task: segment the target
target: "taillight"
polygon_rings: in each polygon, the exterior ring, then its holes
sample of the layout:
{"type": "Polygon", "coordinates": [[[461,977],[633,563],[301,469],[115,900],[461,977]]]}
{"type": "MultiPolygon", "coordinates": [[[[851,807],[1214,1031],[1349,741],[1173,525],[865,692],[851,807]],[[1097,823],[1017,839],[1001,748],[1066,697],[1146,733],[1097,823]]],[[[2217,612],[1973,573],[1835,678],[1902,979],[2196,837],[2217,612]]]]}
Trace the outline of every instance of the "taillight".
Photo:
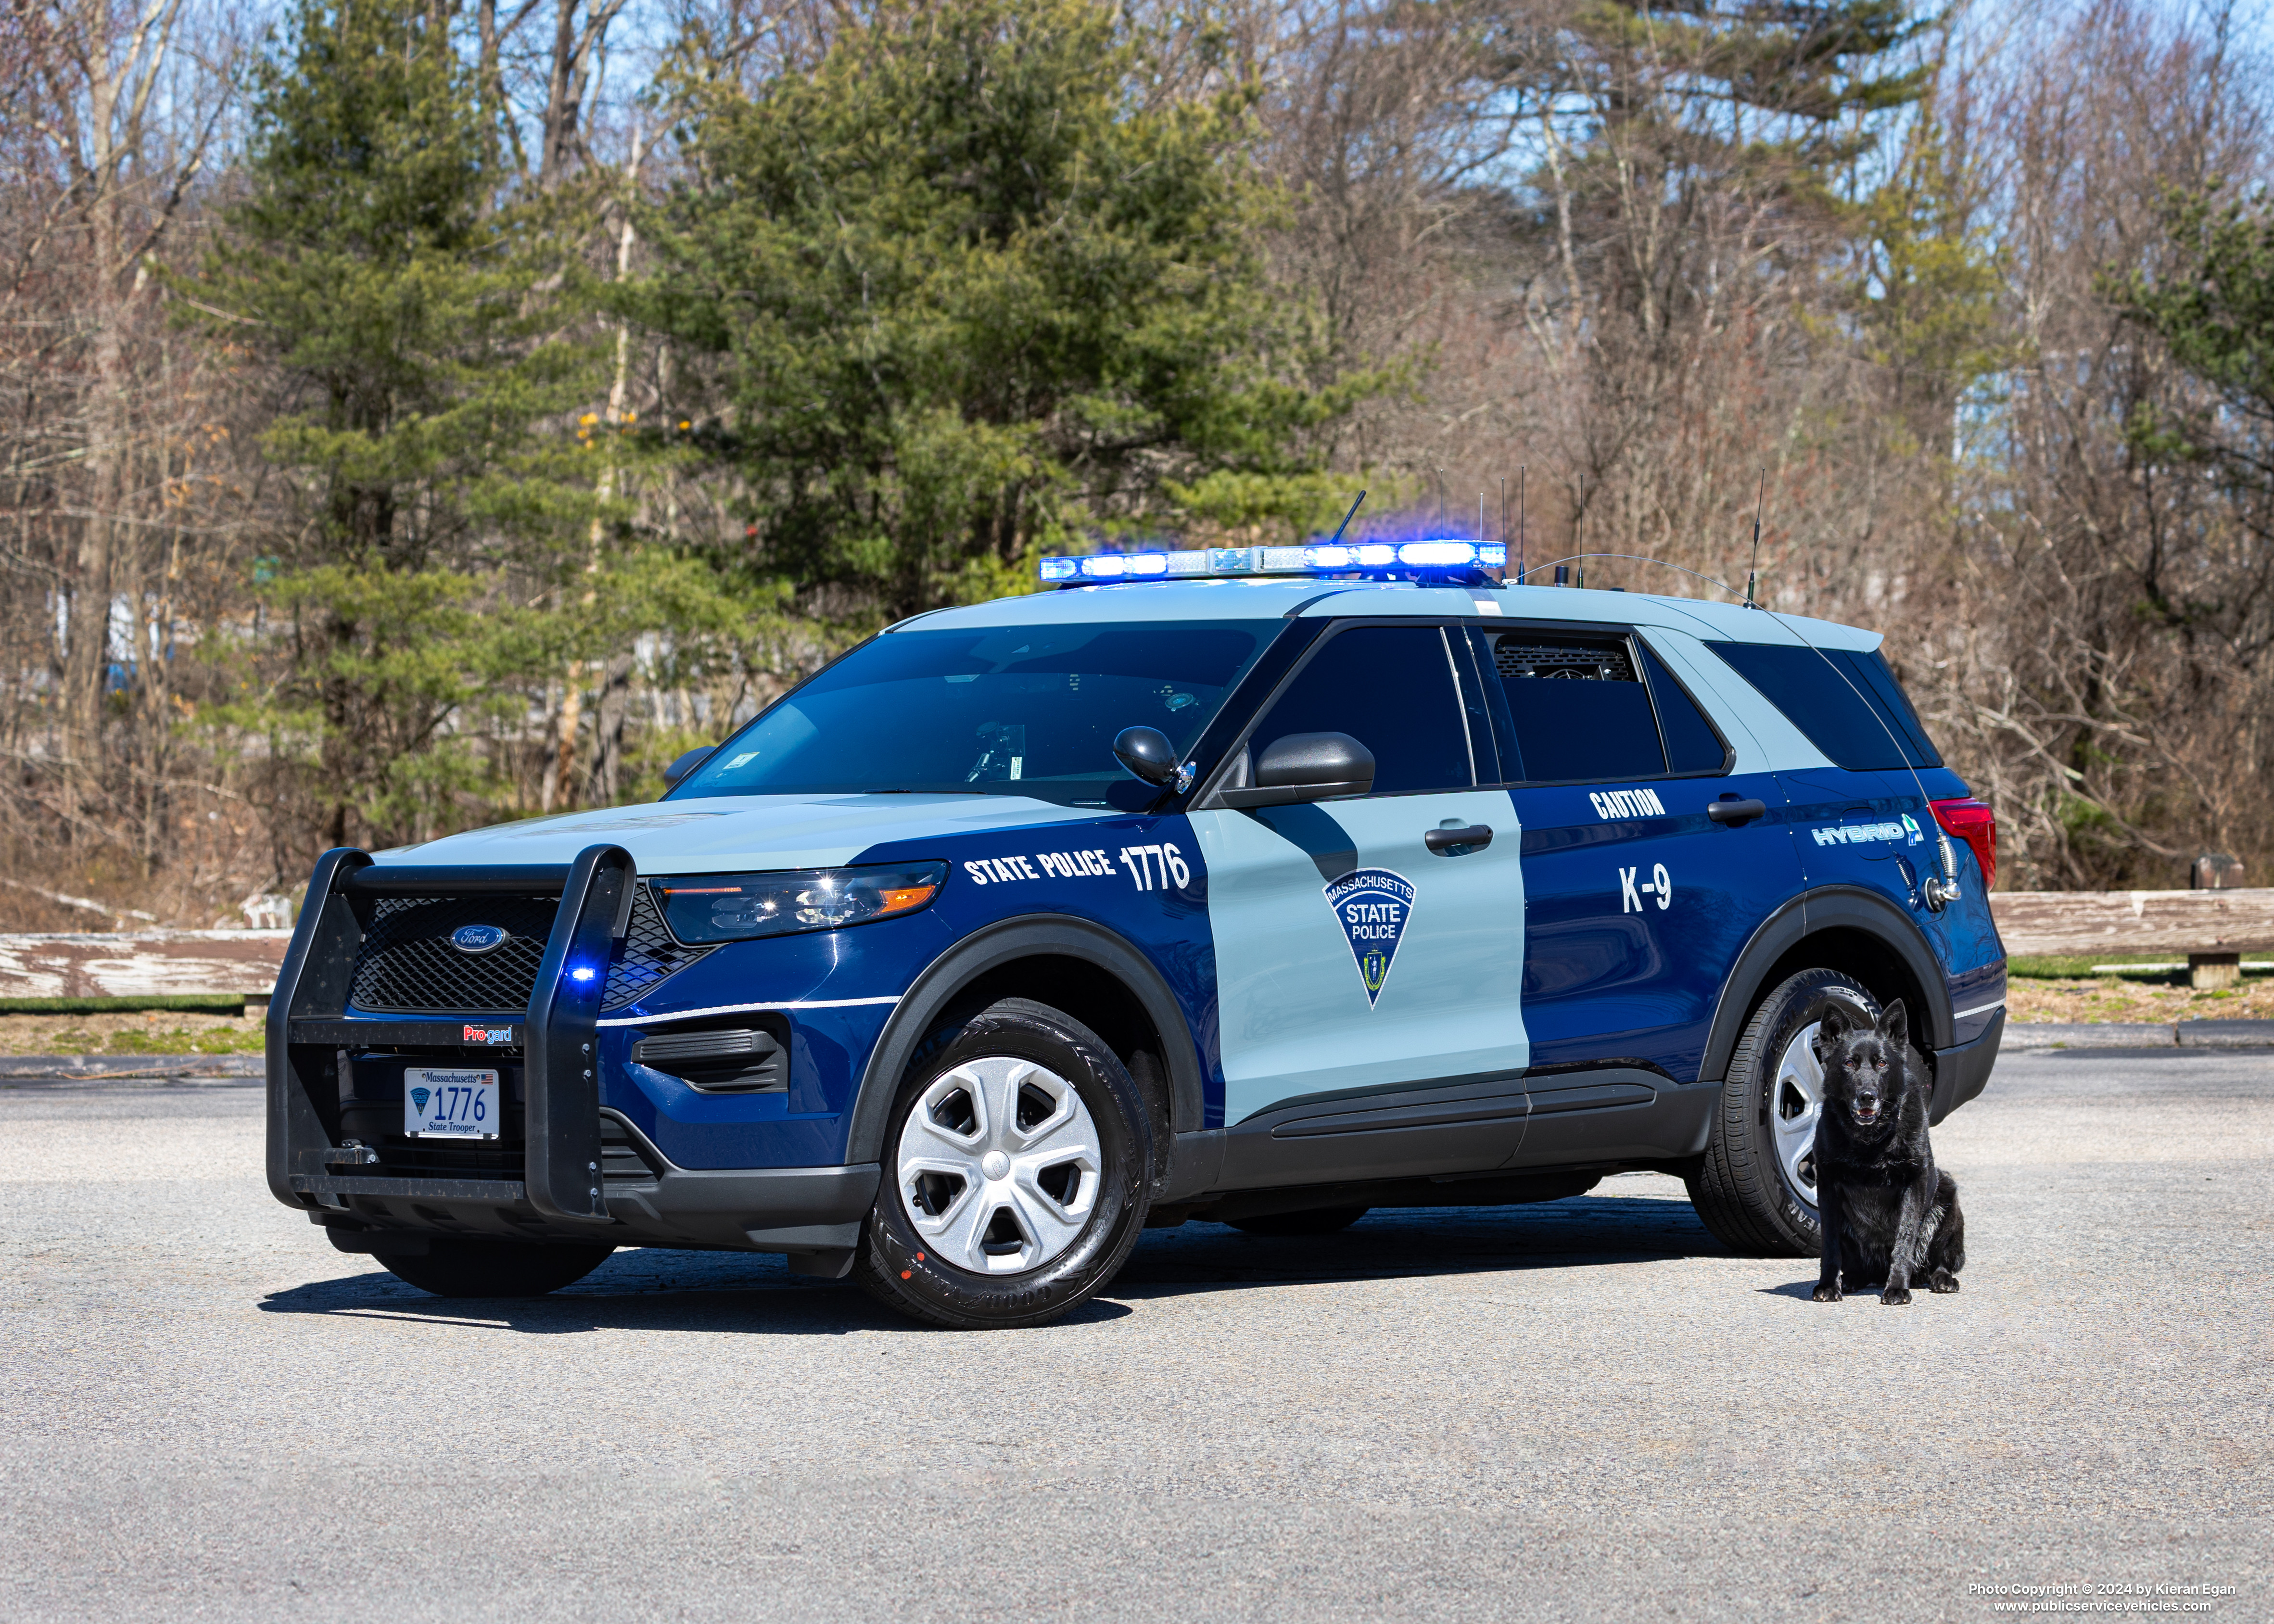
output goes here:
{"type": "Polygon", "coordinates": [[[1993,808],[1978,800],[1970,797],[1932,801],[1929,805],[1939,826],[1951,836],[1964,840],[1972,850],[1982,870],[1985,891],[1994,887],[1997,857],[1997,827],[1993,808]]]}

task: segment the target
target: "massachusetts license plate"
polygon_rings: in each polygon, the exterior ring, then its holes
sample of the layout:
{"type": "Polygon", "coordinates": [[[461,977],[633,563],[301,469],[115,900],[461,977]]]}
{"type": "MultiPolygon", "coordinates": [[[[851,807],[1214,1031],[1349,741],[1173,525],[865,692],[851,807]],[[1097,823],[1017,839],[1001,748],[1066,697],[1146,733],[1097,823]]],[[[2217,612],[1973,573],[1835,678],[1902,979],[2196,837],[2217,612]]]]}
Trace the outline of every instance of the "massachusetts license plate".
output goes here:
{"type": "Polygon", "coordinates": [[[487,1139],[498,1136],[500,1120],[500,1072],[493,1069],[407,1068],[403,1073],[404,1132],[410,1136],[487,1139]]]}

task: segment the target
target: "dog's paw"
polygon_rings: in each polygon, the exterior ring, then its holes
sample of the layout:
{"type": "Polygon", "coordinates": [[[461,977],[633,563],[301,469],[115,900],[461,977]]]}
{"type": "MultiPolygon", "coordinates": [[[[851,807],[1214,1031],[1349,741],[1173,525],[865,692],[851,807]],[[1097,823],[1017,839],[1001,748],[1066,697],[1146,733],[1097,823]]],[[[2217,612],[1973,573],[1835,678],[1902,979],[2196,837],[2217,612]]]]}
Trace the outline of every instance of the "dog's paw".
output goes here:
{"type": "Polygon", "coordinates": [[[1956,1277],[1946,1271],[1936,1273],[1930,1282],[1930,1289],[1936,1294],[1954,1294],[1961,1290],[1961,1283],[1956,1277]]]}
{"type": "Polygon", "coordinates": [[[1812,1300],[1818,1303],[1836,1303],[1843,1300],[1843,1295],[1836,1284],[1826,1282],[1816,1285],[1812,1294],[1812,1300]]]}
{"type": "Polygon", "coordinates": [[[1907,1305],[1912,1301],[1912,1293],[1907,1289],[1889,1289],[1882,1292],[1879,1300],[1882,1305],[1907,1305]]]}

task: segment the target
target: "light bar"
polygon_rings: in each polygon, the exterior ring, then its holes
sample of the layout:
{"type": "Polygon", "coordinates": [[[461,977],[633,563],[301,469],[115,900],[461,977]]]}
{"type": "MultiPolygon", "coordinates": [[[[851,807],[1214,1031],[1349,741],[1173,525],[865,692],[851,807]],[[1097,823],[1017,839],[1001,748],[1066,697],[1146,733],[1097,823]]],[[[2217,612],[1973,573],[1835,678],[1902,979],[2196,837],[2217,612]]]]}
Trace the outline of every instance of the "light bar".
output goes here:
{"type": "Polygon", "coordinates": [[[1042,581],[1055,583],[1089,583],[1139,579],[1185,579],[1271,575],[1325,575],[1389,572],[1399,575],[1503,568],[1507,560],[1505,545],[1451,538],[1433,538],[1397,544],[1374,542],[1162,551],[1044,557],[1039,568],[1042,581]]]}

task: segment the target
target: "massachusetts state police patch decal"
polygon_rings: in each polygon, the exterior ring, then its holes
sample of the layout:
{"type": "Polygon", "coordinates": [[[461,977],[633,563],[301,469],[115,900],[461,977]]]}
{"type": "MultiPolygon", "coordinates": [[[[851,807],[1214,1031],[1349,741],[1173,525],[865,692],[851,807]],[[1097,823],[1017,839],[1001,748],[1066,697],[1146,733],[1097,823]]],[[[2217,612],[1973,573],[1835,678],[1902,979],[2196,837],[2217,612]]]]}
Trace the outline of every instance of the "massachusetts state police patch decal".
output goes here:
{"type": "Polygon", "coordinates": [[[1325,886],[1324,894],[1349,942],[1372,1008],[1389,973],[1412,907],[1415,889],[1403,876],[1382,868],[1365,868],[1353,871],[1325,886]]]}

